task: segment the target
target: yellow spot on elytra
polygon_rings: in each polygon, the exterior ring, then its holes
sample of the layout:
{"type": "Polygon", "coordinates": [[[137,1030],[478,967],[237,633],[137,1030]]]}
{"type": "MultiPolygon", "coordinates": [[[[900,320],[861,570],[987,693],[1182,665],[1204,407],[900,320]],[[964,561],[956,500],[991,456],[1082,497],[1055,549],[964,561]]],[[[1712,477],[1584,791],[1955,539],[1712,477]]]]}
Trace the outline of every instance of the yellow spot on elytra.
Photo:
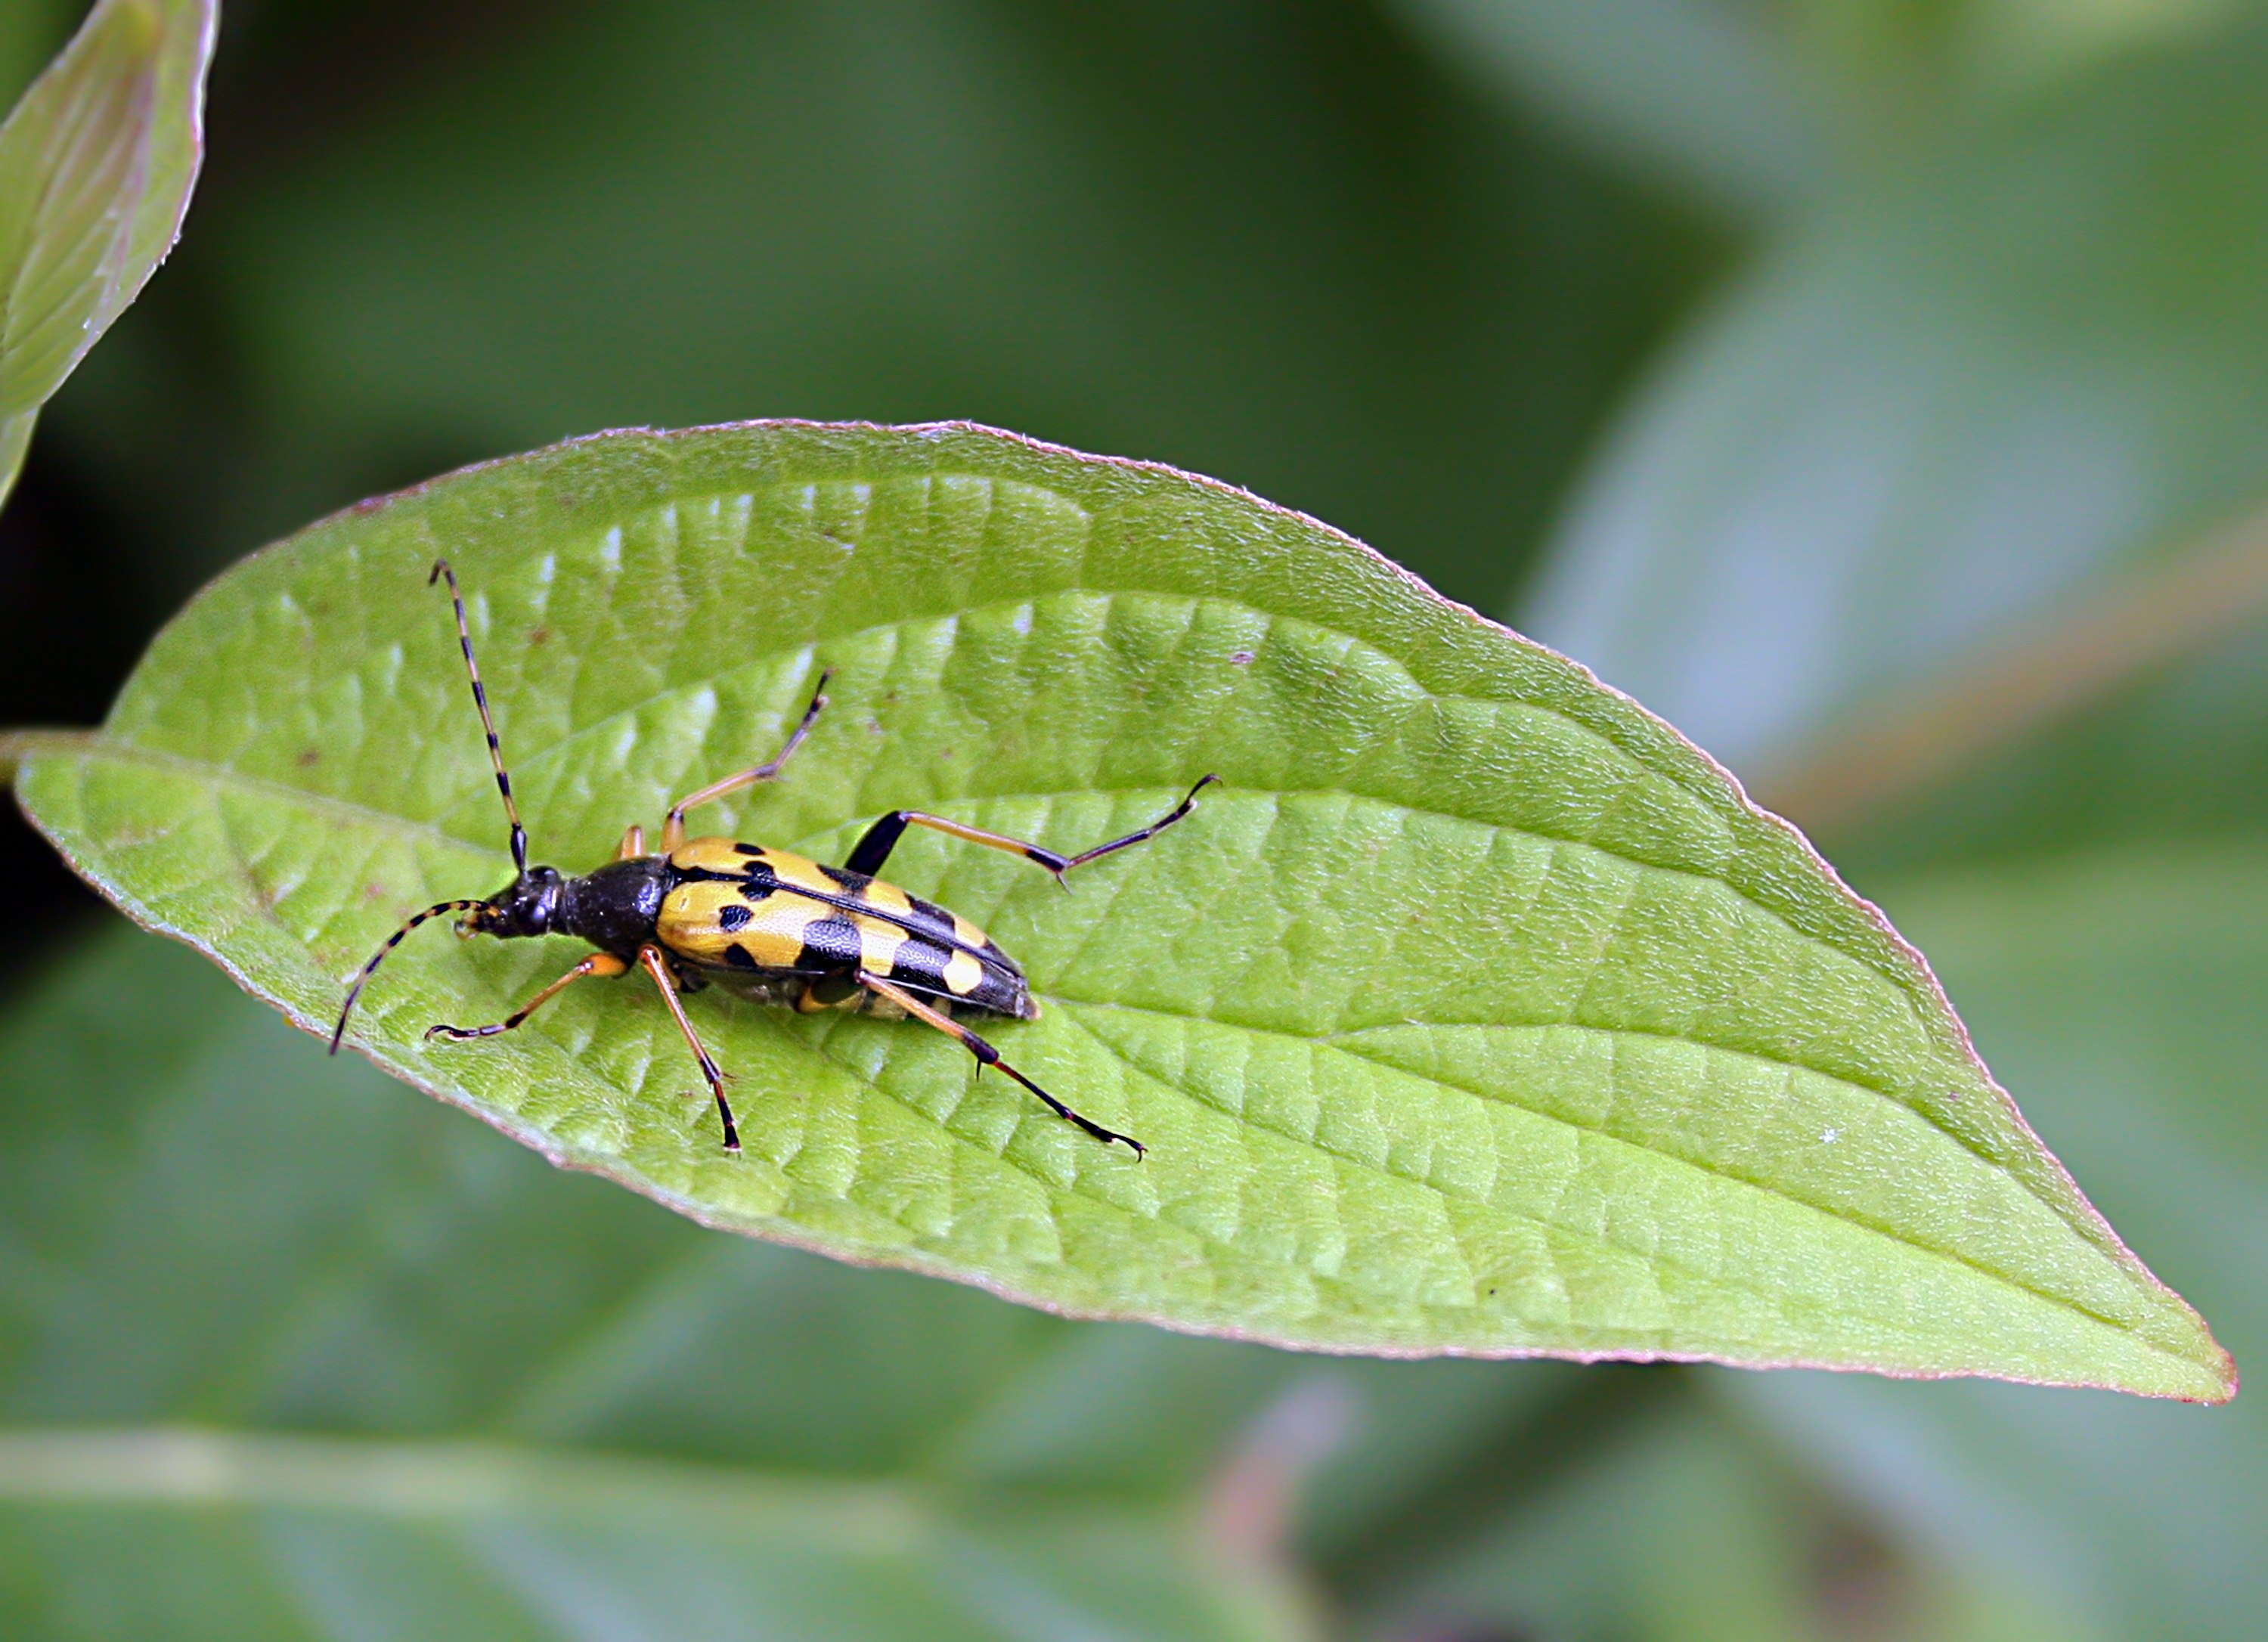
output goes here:
{"type": "Polygon", "coordinates": [[[755,905],[753,919],[733,937],[762,968],[789,968],[796,964],[802,954],[806,928],[828,915],[829,908],[796,896],[774,895],[755,905]]]}
{"type": "Polygon", "coordinates": [[[909,939],[904,930],[884,920],[862,915],[853,915],[851,921],[859,936],[861,967],[870,973],[885,976],[890,976],[900,951],[909,939]]]}
{"type": "Polygon", "coordinates": [[[814,891],[837,899],[845,898],[844,889],[826,874],[817,864],[799,856],[768,850],[762,858],[781,883],[814,891]]]}
{"type": "Polygon", "coordinates": [[[721,837],[706,837],[688,841],[670,855],[669,859],[673,865],[681,868],[736,873],[745,870],[751,861],[734,841],[721,837]]]}
{"type": "Polygon", "coordinates": [[[983,977],[983,966],[972,954],[956,950],[945,967],[942,976],[948,990],[960,997],[972,993],[983,977]]]}
{"type": "Polygon", "coordinates": [[[884,880],[875,880],[865,887],[864,898],[867,904],[886,912],[902,915],[911,913],[913,908],[912,898],[903,890],[884,880]]]}

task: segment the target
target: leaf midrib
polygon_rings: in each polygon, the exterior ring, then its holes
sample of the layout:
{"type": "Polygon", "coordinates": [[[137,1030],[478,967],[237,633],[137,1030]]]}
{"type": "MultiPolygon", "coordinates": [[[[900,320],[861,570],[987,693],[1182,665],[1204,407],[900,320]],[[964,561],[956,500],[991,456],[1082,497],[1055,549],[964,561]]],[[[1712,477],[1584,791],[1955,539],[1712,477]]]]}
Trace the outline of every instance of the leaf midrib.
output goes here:
{"type": "MultiPolygon", "coordinates": [[[[491,856],[493,850],[446,830],[440,821],[423,821],[209,761],[123,740],[97,730],[61,747],[26,748],[26,760],[44,753],[113,756],[167,769],[210,784],[266,799],[408,840],[420,838],[451,850],[491,856]]],[[[1845,951],[1795,927],[1783,917],[1750,899],[1725,880],[1690,869],[1666,866],[1626,856],[1587,839],[1534,831],[1345,789],[1292,789],[1239,786],[1235,793],[1244,797],[1351,799],[1379,804],[1402,814],[1528,838],[1563,847],[1592,850],[1640,873],[1661,873],[1727,888],[1794,939],[1858,964],[1895,987],[1898,983],[1845,951]]],[[[2002,1168],[1977,1142],[1955,1130],[1922,1106],[1886,1089],[1828,1070],[1692,1036],[1665,1033],[1660,1035],[1733,1055],[1756,1053],[1758,1058],[1801,1070],[1894,1102],[1989,1167],[2002,1168]]],[[[968,795],[987,802],[1018,798],[1049,800],[1117,790],[1093,788],[1067,788],[1050,792],[968,795]]],[[[2061,1210],[2019,1179],[2026,1192],[2061,1216],[2061,1210]]],[[[473,789],[450,805],[452,809],[481,790],[473,789]]],[[[1214,1024],[1242,1029],[1240,1022],[1218,1020],[1214,1024]]],[[[1416,1023],[1460,1025],[1465,1022],[1416,1023]]]]}

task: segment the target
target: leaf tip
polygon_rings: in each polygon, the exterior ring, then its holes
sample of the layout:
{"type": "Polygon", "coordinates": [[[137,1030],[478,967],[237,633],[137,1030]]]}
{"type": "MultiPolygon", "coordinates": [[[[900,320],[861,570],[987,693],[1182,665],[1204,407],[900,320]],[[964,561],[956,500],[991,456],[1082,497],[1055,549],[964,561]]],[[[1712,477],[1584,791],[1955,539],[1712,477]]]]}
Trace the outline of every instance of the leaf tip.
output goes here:
{"type": "Polygon", "coordinates": [[[2232,1402],[2240,1388],[2241,1375],[2232,1355],[2214,1337],[2201,1318],[2195,1318],[2199,1350],[2180,1356],[2177,1368],[2162,1378],[2111,1378],[2078,1382],[2087,1387],[2205,1406],[2218,1407],[2232,1402]]]}
{"type": "Polygon", "coordinates": [[[2232,1355],[2207,1333],[2206,1338],[2213,1344],[2218,1360],[2207,1370],[2213,1375],[2214,1384],[2210,1392],[2203,1396],[2183,1398],[2207,1406],[2221,1406],[2232,1402],[2241,1388],[2241,1373],[2232,1355]]]}

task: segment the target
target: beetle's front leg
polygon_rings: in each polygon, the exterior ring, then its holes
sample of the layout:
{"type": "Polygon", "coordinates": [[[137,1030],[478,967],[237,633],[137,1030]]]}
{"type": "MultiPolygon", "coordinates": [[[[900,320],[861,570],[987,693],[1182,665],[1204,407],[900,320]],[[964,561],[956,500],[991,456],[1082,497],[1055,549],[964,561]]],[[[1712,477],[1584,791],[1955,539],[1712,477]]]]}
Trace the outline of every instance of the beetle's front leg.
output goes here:
{"type": "Polygon", "coordinates": [[[527,1004],[502,1021],[469,1029],[439,1023],[429,1027],[423,1035],[429,1040],[438,1036],[459,1042],[503,1034],[520,1026],[547,1002],[576,981],[589,976],[612,979],[627,972],[629,964],[608,953],[593,953],[536,994],[527,1004]]]}

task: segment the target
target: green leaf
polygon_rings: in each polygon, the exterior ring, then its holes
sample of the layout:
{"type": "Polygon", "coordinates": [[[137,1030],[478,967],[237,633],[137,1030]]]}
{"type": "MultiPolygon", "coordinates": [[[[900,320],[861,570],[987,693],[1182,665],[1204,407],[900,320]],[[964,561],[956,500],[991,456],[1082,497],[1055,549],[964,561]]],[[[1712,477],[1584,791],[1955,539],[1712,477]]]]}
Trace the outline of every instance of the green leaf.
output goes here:
{"type": "Polygon", "coordinates": [[[1576,136],[1650,179],[1668,179],[1699,202],[1739,220],[1778,217],[1819,191],[1834,167],[1826,130],[1807,100],[1792,51],[1774,21],[1751,9],[1710,0],[1599,0],[1577,7],[1541,0],[1399,0],[1399,9],[1441,41],[1445,56],[1462,70],[1512,92],[1576,136]]]}
{"type": "Polygon", "coordinates": [[[1705,1403],[1689,1396],[1656,1413],[1620,1442],[1594,1446],[1541,1499],[1475,1527],[1473,1540],[1410,1590],[1396,1593],[1388,1634],[1425,1634],[1424,1620],[1444,1613],[1493,1621],[1523,1635],[1630,1637],[1653,1642],[1793,1642],[1818,1632],[1804,1622],[1814,1594],[1804,1588],[1802,1562],[1822,1509],[1817,1500],[1798,1500],[1762,1447],[1705,1403]]]}
{"type": "Polygon", "coordinates": [[[218,19],[214,0],[100,0],[66,50],[32,86],[0,129],[0,269],[6,274],[5,303],[0,306],[0,414],[17,415],[44,401],[140,291],[177,239],[202,154],[202,90],[218,19]]]}
{"type": "Polygon", "coordinates": [[[2268,276],[2268,107],[2257,92],[2268,66],[2268,33],[2257,27],[2126,67],[1850,197],[1773,248],[1683,340],[1625,420],[1573,510],[1528,615],[1536,631],[1655,706],[1744,772],[1822,730],[1838,714],[1983,645],[2110,567],[2174,549],[2256,502],[2268,449],[2268,318],[2251,295],[2268,276]]]}
{"type": "MultiPolygon", "coordinates": [[[[33,415],[137,294],[175,242],[201,160],[203,85],[217,25],[217,0],[100,0],[68,48],[29,89],[0,129],[0,457],[20,457],[33,415]]],[[[0,459],[0,472],[11,481],[14,465],[0,459]]]]}
{"type": "MultiPolygon", "coordinates": [[[[1367,1635],[1508,1635],[1631,1638],[1631,1642],[1754,1642],[1848,1635],[1823,1616],[1848,1614],[1857,1584],[1867,1612],[1898,1617],[1877,1634],[1941,1642],[2090,1642],[2098,1634],[2067,1609],[1964,1559],[1940,1559],[1883,1521],[1859,1515],[1771,1432],[1690,1380],[1631,1425],[1563,1457],[1536,1497],[1457,1522],[1464,1543],[1452,1543],[1425,1575],[1366,1606],[1367,1635]]],[[[1826,1377],[1767,1376],[1771,1388],[1826,1377]]],[[[1926,1398],[1945,1388],[1910,1388],[1926,1398]]]]}
{"type": "MultiPolygon", "coordinates": [[[[997,1488],[932,1454],[983,1430],[1073,1345],[1150,1332],[1072,1326],[957,1289],[709,1234],[596,1181],[568,1174],[290,1033],[199,958],[118,929],[68,962],[0,1025],[10,1098],[0,1108],[0,1631],[11,1637],[588,1636],[600,1618],[633,1635],[1020,1638],[1034,1631],[1256,1642],[1304,1634],[1274,1580],[1209,1556],[1190,1530],[1193,1476],[1138,1490],[1073,1475],[1050,1492],[997,1488]]],[[[1285,1362],[1256,1349],[1174,1340],[1187,1352],[1285,1362]]]]}
{"type": "Polygon", "coordinates": [[[472,591],[474,630],[540,854],[579,870],[608,858],[622,826],[776,746],[825,665],[836,703],[785,779],[712,813],[715,828],[836,859],[877,813],[909,806],[1074,848],[1148,820],[1207,770],[1225,779],[1182,827],[1087,870],[1068,896],[1020,862],[925,834],[893,859],[891,876],[984,924],[1027,968],[1046,1014],[994,1034],[1008,1057],[1094,1116],[1148,1143],[1146,1162],[1098,1145],[916,1025],[695,999],[695,1020],[734,1077],[747,1155],[728,1159],[669,1017],[641,987],[579,987],[509,1039],[426,1044],[428,1023],[495,1020],[571,960],[565,949],[415,940],[373,987],[354,1042],[381,1065],[573,1166],[602,1173],[712,1225],[969,1281],[1049,1307],[1332,1350],[1690,1357],[2084,1382],[2205,1400],[2228,1395],[2228,1363],[2198,1320],[2119,1244],[1991,1082],[1914,954],[1689,743],[1565,661],[1446,602],[1347,538],[1220,485],[966,428],[761,423],[686,433],[608,435],[469,471],[328,520],[224,577],[158,639],[99,734],[77,748],[28,747],[17,777],[25,807],[72,862],[138,919],[197,944],[308,1030],[328,1031],[346,976],[410,909],[496,886],[503,828],[430,560],[446,549],[472,591]]]}

